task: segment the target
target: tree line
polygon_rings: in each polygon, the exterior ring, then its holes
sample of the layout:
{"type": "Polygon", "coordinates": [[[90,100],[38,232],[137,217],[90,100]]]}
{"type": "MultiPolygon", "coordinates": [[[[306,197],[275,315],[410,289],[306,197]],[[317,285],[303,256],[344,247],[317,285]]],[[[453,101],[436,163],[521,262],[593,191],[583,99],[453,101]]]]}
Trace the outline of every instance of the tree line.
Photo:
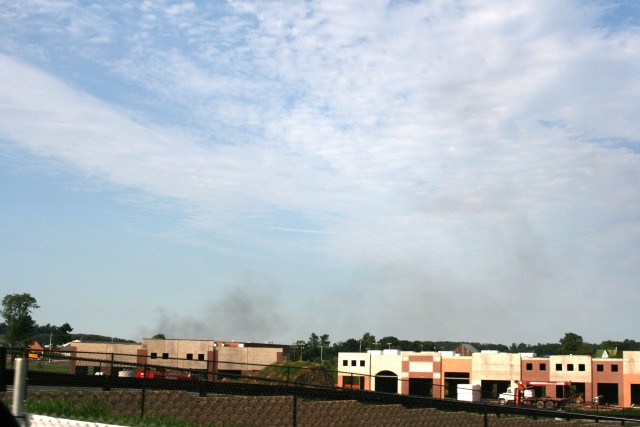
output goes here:
{"type": "Polygon", "coordinates": [[[367,331],[361,338],[351,338],[331,344],[327,333],[319,336],[313,332],[307,341],[299,340],[292,344],[291,351],[292,358],[319,362],[336,359],[339,352],[361,352],[372,350],[394,349],[404,351],[424,352],[429,351],[452,351],[462,343],[469,344],[478,350],[496,350],[509,353],[534,353],[539,356],[562,355],[586,355],[595,356],[599,350],[617,350],[619,355],[624,351],[640,351],[640,342],[628,339],[621,341],[606,340],[599,343],[588,343],[578,334],[568,331],[557,343],[519,344],[513,343],[509,346],[503,344],[472,342],[419,340],[405,340],[392,336],[385,336],[379,339],[367,331]]]}
{"type": "Polygon", "coordinates": [[[32,317],[32,312],[39,307],[36,299],[28,293],[21,294],[8,294],[1,301],[0,315],[4,320],[0,325],[0,341],[11,348],[27,348],[36,341],[43,345],[59,346],[75,339],[99,341],[134,342],[129,340],[90,334],[72,334],[73,329],[68,322],[59,326],[48,324],[39,326],[32,317]]]}
{"type": "Polygon", "coordinates": [[[329,365],[336,363],[339,352],[365,352],[369,350],[375,350],[394,349],[404,351],[424,352],[429,351],[452,351],[462,343],[471,345],[478,350],[496,350],[509,353],[534,353],[539,356],[562,355],[584,355],[595,356],[599,350],[617,350],[618,354],[611,357],[620,357],[623,351],[640,351],[640,342],[628,338],[622,341],[606,340],[599,343],[588,343],[578,334],[568,331],[557,343],[519,344],[513,343],[509,346],[503,344],[472,342],[419,340],[405,340],[392,336],[386,336],[379,338],[368,332],[360,338],[351,338],[331,344],[328,334],[319,335],[315,333],[311,334],[308,340],[298,340],[291,345],[290,353],[292,359],[319,362],[329,365]]]}
{"type": "MultiPolygon", "coordinates": [[[[60,345],[75,339],[95,341],[134,342],[117,338],[86,334],[72,334],[73,329],[67,322],[60,326],[47,324],[43,326],[38,325],[32,317],[32,311],[40,307],[36,299],[28,293],[21,294],[8,294],[2,300],[0,314],[4,320],[0,325],[0,335],[7,346],[18,348],[26,348],[36,340],[42,344],[60,345]]],[[[331,344],[329,334],[312,333],[307,340],[299,340],[291,344],[290,357],[295,360],[335,363],[339,352],[365,352],[369,350],[397,349],[403,351],[425,352],[430,351],[452,351],[462,342],[454,341],[405,340],[392,336],[377,337],[367,331],[359,338],[351,338],[331,344]]],[[[605,340],[598,344],[585,342],[581,336],[572,332],[567,332],[557,343],[519,344],[513,343],[509,346],[503,344],[470,342],[464,342],[470,344],[478,350],[495,350],[514,353],[534,353],[540,356],[570,354],[595,356],[599,349],[626,351],[640,351],[640,342],[628,339],[621,341],[605,340]]],[[[153,338],[165,338],[163,334],[158,334],[153,338]]]]}

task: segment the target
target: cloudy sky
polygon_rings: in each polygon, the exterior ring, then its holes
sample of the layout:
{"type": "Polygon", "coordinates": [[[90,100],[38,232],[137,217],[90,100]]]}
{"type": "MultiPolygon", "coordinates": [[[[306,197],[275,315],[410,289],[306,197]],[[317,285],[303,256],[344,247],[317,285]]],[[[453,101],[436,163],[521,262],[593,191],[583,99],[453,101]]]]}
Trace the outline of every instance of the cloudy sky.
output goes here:
{"type": "Polygon", "coordinates": [[[590,342],[612,339],[640,339],[640,65],[640,4],[634,0],[304,1],[0,1],[0,287],[2,294],[30,292],[42,306],[33,315],[40,324],[69,322],[75,331],[140,340],[159,332],[171,337],[284,342],[328,332],[333,342],[370,333],[411,339],[495,342],[556,342],[570,331],[590,342]]]}

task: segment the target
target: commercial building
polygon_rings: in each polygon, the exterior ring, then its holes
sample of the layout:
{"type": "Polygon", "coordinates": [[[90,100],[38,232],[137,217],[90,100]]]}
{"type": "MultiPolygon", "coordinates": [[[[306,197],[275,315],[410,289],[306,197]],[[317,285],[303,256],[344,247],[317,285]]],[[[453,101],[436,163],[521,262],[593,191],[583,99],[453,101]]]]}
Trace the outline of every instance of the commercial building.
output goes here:
{"type": "Polygon", "coordinates": [[[284,345],[253,343],[228,342],[209,340],[154,339],[143,339],[141,343],[73,342],[70,351],[72,357],[71,372],[82,374],[94,373],[108,375],[121,371],[131,370],[133,365],[149,365],[156,369],[177,369],[210,374],[244,374],[261,369],[267,365],[284,360],[288,355],[289,347],[284,345]]]}
{"type": "MultiPolygon", "coordinates": [[[[369,351],[365,353],[340,353],[338,360],[338,385],[378,391],[443,398],[457,398],[457,385],[468,384],[479,387],[483,399],[494,399],[517,381],[560,382],[571,381],[574,393],[581,394],[585,402],[592,402],[598,395],[600,402],[627,407],[640,404],[640,351],[624,351],[621,358],[596,357],[577,355],[563,355],[544,357],[537,357],[533,354],[502,353],[495,351],[474,352],[466,356],[452,352],[404,352],[397,350],[390,349],[369,351]]],[[[549,397],[562,397],[560,386],[548,385],[539,388],[536,392],[549,397]]]]}

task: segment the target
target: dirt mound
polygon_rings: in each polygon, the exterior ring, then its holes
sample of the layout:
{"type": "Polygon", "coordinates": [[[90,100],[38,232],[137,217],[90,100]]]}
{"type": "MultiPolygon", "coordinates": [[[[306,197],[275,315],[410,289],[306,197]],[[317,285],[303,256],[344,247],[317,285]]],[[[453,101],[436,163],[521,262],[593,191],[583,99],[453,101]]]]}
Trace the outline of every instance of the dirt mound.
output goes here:
{"type": "Polygon", "coordinates": [[[332,375],[328,372],[321,368],[305,371],[301,376],[298,377],[296,381],[297,383],[308,384],[320,385],[333,386],[335,382],[332,375]]]}

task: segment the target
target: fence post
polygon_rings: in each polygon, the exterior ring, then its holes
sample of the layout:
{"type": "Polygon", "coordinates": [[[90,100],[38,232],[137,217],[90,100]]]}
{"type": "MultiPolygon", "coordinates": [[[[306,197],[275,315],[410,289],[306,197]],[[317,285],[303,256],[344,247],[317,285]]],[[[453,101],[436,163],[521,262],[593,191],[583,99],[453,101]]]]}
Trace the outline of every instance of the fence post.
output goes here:
{"type": "Polygon", "coordinates": [[[297,425],[297,396],[295,395],[293,395],[293,416],[292,423],[293,427],[296,427],[297,425]]]}
{"type": "Polygon", "coordinates": [[[14,384],[12,412],[16,418],[24,418],[24,404],[26,384],[26,360],[23,358],[17,358],[15,361],[14,384]]]}
{"type": "Polygon", "coordinates": [[[0,345],[0,392],[5,392],[7,389],[7,369],[6,362],[7,350],[4,345],[0,345]]]}
{"type": "Polygon", "coordinates": [[[111,381],[110,377],[113,373],[113,361],[114,355],[115,354],[111,353],[109,371],[107,376],[107,373],[103,371],[103,377],[104,381],[103,382],[103,391],[110,391],[111,389],[110,385],[111,381]]]}
{"type": "Polygon", "coordinates": [[[145,363],[143,370],[143,374],[141,390],[141,396],[140,417],[144,419],[145,407],[146,391],[146,387],[147,375],[148,365],[145,363]]]}

